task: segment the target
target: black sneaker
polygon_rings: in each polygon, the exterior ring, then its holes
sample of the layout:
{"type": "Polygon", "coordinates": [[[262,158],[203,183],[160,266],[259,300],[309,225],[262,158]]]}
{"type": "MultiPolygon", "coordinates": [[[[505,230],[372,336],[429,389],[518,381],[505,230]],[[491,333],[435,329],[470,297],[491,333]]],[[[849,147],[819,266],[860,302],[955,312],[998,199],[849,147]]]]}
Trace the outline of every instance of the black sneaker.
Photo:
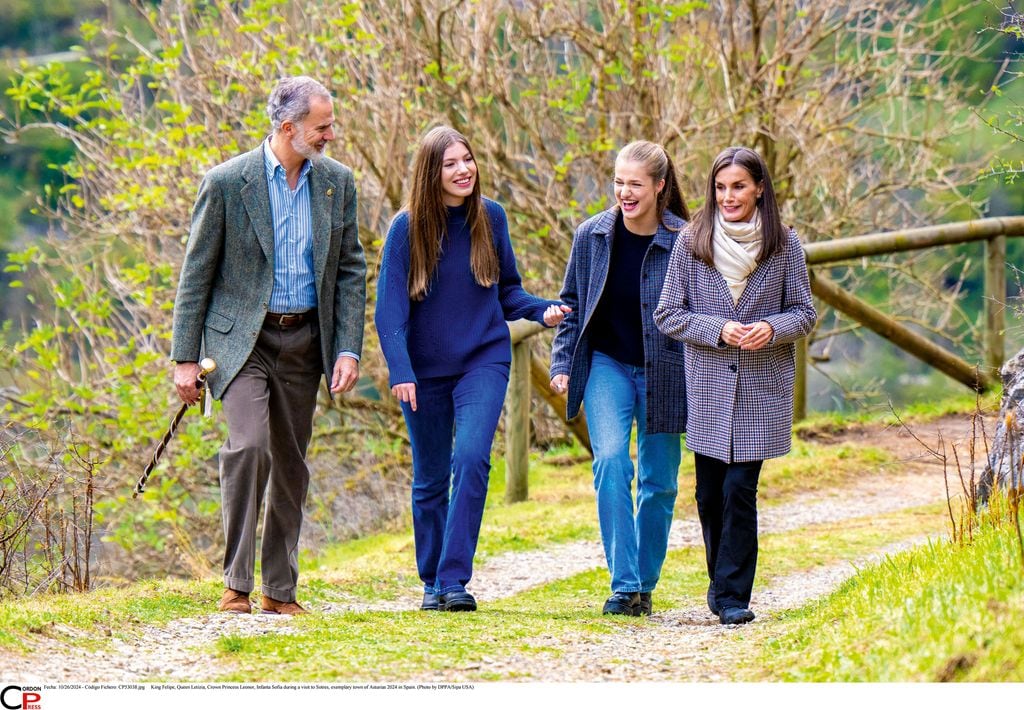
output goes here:
{"type": "Polygon", "coordinates": [[[640,596],[638,592],[615,592],[606,601],[603,606],[602,614],[610,614],[632,616],[636,616],[638,607],[640,603],[640,596]]]}
{"type": "Polygon", "coordinates": [[[435,611],[439,610],[438,596],[436,594],[429,592],[424,592],[420,609],[426,611],[435,611]]]}
{"type": "Polygon", "coordinates": [[[755,614],[747,608],[725,608],[720,610],[720,623],[723,625],[739,625],[748,623],[754,620],[755,614]]]}
{"type": "Polygon", "coordinates": [[[639,598],[638,605],[636,609],[636,616],[650,616],[652,613],[652,592],[639,592],[639,598]]]}
{"type": "Polygon", "coordinates": [[[438,603],[440,611],[453,612],[473,612],[477,610],[477,604],[475,599],[468,591],[456,591],[445,594],[438,595],[438,603]]]}

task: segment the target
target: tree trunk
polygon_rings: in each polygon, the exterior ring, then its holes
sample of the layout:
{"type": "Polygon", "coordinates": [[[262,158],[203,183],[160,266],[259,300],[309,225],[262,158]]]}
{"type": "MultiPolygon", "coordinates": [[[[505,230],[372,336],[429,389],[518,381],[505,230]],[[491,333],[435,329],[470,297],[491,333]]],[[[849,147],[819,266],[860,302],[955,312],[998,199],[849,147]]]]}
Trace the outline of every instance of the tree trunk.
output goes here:
{"type": "Polygon", "coordinates": [[[988,462],[979,482],[978,493],[978,504],[986,503],[993,490],[997,488],[1020,493],[1024,482],[1022,475],[1022,457],[1024,453],[1024,382],[1024,348],[1004,364],[1000,372],[1003,385],[1003,393],[999,418],[988,462]]]}

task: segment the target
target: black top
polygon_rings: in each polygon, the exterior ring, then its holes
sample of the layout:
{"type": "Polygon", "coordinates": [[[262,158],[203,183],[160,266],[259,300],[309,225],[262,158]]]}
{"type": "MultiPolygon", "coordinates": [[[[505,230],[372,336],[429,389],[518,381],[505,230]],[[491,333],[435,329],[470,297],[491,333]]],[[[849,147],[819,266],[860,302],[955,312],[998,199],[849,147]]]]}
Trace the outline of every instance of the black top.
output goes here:
{"type": "Polygon", "coordinates": [[[640,280],[644,257],[655,235],[637,235],[626,228],[620,211],[615,226],[609,270],[602,295],[588,326],[590,340],[593,350],[601,352],[625,364],[641,367],[645,364],[641,315],[640,280]]]}

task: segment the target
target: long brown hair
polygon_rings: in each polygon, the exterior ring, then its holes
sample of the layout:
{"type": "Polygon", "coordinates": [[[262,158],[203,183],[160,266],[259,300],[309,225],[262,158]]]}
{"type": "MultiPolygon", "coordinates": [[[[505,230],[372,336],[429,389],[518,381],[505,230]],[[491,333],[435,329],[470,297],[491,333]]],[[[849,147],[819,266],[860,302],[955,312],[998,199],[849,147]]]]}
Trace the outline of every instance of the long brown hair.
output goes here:
{"type": "MultiPolygon", "coordinates": [[[[461,143],[472,156],[473,152],[465,136],[449,126],[438,126],[427,132],[422,139],[414,160],[412,184],[408,206],[410,259],[408,287],[410,299],[420,301],[426,296],[440,257],[442,241],[445,236],[448,214],[443,199],[444,194],[441,179],[444,153],[452,144],[461,143]]],[[[470,265],[477,283],[487,289],[497,283],[499,276],[499,265],[490,224],[480,191],[480,165],[476,164],[477,171],[472,192],[465,200],[466,220],[471,236],[470,265]]]]}
{"type": "Polygon", "coordinates": [[[717,206],[715,181],[719,172],[727,166],[738,165],[747,171],[756,184],[762,188],[762,195],[757,198],[756,207],[760,215],[763,244],[757,262],[763,262],[783,248],[787,232],[781,220],[780,212],[767,166],[761,156],[755,151],[749,148],[733,146],[725,149],[717,156],[709,173],[704,204],[692,223],[692,235],[691,248],[694,255],[710,267],[714,268],[712,239],[714,231],[717,206]]]}
{"type": "Polygon", "coordinates": [[[664,179],[666,184],[656,198],[656,211],[659,223],[667,229],[674,229],[664,223],[664,214],[666,209],[685,220],[689,220],[689,214],[682,196],[674,164],[667,152],[661,145],[647,141],[633,141],[619,151],[616,162],[623,161],[636,162],[642,164],[654,183],[664,179]]]}

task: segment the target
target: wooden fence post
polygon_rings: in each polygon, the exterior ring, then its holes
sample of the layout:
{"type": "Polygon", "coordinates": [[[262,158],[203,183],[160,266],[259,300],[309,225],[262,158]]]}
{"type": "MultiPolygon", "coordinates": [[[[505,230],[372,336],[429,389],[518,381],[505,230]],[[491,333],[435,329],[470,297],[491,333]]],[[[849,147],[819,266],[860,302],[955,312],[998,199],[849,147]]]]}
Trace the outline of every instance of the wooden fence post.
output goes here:
{"type": "Polygon", "coordinates": [[[509,385],[505,408],[506,468],[506,487],[505,500],[509,503],[526,501],[528,494],[528,463],[530,426],[530,347],[528,337],[513,343],[509,385]]]}
{"type": "MultiPolygon", "coordinates": [[[[563,420],[566,411],[567,399],[567,393],[556,394],[551,391],[549,385],[549,369],[536,355],[531,355],[530,369],[531,379],[533,387],[532,391],[536,393],[549,404],[559,420],[563,420]]],[[[585,412],[582,407],[579,414],[572,422],[563,423],[589,453],[593,453],[586,421],[585,412]]]]}
{"type": "Polygon", "coordinates": [[[984,343],[985,365],[997,377],[1005,359],[1005,346],[1006,254],[1006,236],[1002,235],[985,240],[985,286],[984,304],[985,324],[984,343]]]}

